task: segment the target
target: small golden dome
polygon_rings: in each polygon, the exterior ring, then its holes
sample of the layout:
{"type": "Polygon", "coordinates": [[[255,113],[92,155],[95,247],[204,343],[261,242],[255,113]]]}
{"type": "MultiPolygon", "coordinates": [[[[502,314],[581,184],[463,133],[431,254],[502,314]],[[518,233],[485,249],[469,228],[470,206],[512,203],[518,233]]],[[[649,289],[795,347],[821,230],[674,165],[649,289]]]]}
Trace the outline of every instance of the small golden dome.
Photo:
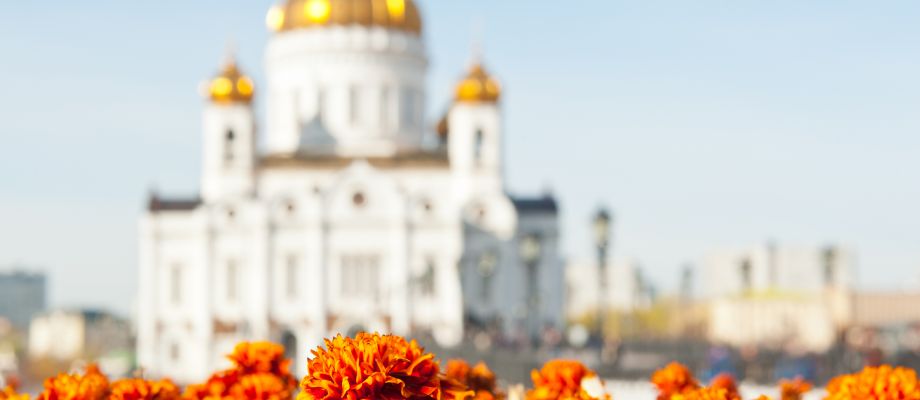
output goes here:
{"type": "Polygon", "coordinates": [[[488,102],[493,103],[498,101],[501,95],[501,87],[498,81],[489,75],[480,63],[475,63],[470,70],[468,74],[456,87],[456,92],[455,99],[459,102],[488,102]]]}
{"type": "Polygon", "coordinates": [[[211,80],[208,85],[208,96],[213,102],[220,103],[251,103],[254,92],[254,85],[252,80],[247,76],[241,73],[234,59],[231,58],[223,67],[220,73],[211,80]]]}
{"type": "Polygon", "coordinates": [[[322,27],[336,25],[354,25],[380,27],[408,32],[417,35],[421,33],[421,19],[418,8],[412,0],[285,0],[280,4],[276,5],[270,9],[266,17],[266,23],[271,30],[277,32],[306,28],[322,27]]]}

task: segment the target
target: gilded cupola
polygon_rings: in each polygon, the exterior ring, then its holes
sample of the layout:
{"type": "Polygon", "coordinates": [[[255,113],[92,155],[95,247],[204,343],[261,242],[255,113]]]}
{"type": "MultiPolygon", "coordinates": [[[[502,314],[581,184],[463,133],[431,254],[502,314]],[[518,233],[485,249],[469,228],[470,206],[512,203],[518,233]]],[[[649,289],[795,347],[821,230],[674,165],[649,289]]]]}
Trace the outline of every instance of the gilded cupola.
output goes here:
{"type": "Polygon", "coordinates": [[[475,102],[495,103],[500,99],[501,93],[501,88],[500,83],[485,70],[481,63],[476,62],[472,66],[466,76],[457,84],[455,92],[455,100],[458,102],[475,102]]]}
{"type": "Polygon", "coordinates": [[[279,32],[333,26],[344,26],[355,25],[369,27],[380,27],[420,35],[422,24],[418,8],[412,0],[285,0],[270,9],[266,18],[267,25],[272,31],[279,32]]]}
{"type": "Polygon", "coordinates": [[[254,85],[252,80],[241,72],[234,58],[230,57],[221,70],[208,84],[207,90],[207,94],[211,101],[218,103],[251,103],[254,95],[254,85]]]}

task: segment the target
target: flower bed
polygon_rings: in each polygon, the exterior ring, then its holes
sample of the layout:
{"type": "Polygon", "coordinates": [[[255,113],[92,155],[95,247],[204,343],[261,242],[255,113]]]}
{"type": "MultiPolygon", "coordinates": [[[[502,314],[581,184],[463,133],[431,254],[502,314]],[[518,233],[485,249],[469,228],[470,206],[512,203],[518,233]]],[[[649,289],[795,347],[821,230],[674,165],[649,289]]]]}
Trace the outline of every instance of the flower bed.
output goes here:
{"type": "MultiPolygon", "coordinates": [[[[227,358],[233,363],[231,368],[213,373],[206,381],[181,389],[167,379],[155,381],[137,377],[110,382],[95,365],[89,365],[81,372],[60,375],[47,379],[37,400],[290,400],[364,400],[432,399],[439,400],[610,400],[616,397],[595,373],[579,362],[568,360],[552,360],[533,372],[531,389],[525,391],[521,385],[500,389],[496,375],[483,362],[472,366],[461,360],[449,360],[444,367],[417,343],[398,336],[362,333],[353,338],[340,336],[326,340],[324,345],[314,350],[307,361],[309,373],[298,382],[290,372],[291,360],[283,359],[284,349],[279,345],[263,342],[241,342],[227,358]]],[[[826,388],[825,400],[920,400],[920,387],[914,370],[882,366],[866,368],[858,373],[840,376],[831,381],[826,388]]],[[[719,375],[707,385],[701,384],[684,365],[672,363],[651,375],[651,382],[659,400],[742,400],[737,384],[731,375],[719,375]]],[[[801,400],[813,388],[810,383],[800,379],[779,381],[779,400],[801,400]]],[[[28,400],[31,396],[17,393],[13,386],[0,390],[0,400],[28,400]]],[[[757,400],[769,399],[762,395],[757,400]]]]}

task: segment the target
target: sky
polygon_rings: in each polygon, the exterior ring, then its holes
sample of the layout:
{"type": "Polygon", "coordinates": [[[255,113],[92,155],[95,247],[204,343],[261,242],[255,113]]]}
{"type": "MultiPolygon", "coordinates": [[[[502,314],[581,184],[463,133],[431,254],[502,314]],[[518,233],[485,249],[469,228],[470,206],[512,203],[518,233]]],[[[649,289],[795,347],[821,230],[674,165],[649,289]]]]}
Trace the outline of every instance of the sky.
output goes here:
{"type": "MultiPolygon", "coordinates": [[[[420,0],[430,58],[428,117],[433,123],[448,104],[454,84],[468,66],[473,40],[480,41],[486,64],[504,86],[506,178],[511,192],[521,194],[555,193],[560,202],[564,255],[574,260],[591,258],[590,216],[599,204],[615,211],[614,258],[639,262],[645,273],[665,291],[676,287],[681,266],[697,264],[709,251],[775,242],[818,247],[832,242],[852,247],[858,254],[858,285],[868,289],[902,289],[918,282],[920,271],[920,28],[920,2],[905,0],[878,2],[838,0],[658,0],[654,1],[594,0],[420,0]]],[[[262,55],[269,36],[263,20],[271,1],[217,0],[134,2],[119,0],[0,2],[0,267],[21,266],[49,272],[53,307],[100,307],[130,313],[136,292],[137,221],[151,187],[168,194],[187,195],[197,192],[200,156],[200,83],[215,73],[229,43],[234,42],[243,68],[263,83],[262,55]]]]}

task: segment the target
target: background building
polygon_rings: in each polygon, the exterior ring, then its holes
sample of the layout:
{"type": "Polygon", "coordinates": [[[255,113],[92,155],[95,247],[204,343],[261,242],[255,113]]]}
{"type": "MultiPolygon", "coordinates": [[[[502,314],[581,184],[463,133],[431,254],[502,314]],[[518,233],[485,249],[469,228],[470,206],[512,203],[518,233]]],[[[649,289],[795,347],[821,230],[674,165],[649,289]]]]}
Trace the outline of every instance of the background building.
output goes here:
{"type": "Polygon", "coordinates": [[[837,246],[817,247],[785,245],[781,246],[775,243],[767,243],[745,249],[713,251],[705,258],[700,282],[703,298],[714,298],[769,291],[777,291],[800,293],[818,293],[830,288],[851,288],[854,280],[856,258],[852,251],[837,246]]]}
{"type": "Polygon", "coordinates": [[[463,337],[465,323],[495,326],[502,335],[536,338],[547,325],[561,330],[564,320],[564,270],[558,254],[558,210],[553,197],[524,198],[507,194],[504,176],[501,87],[477,60],[458,84],[452,103],[436,129],[425,122],[427,56],[419,11],[412,0],[379,2],[365,0],[319,1],[323,7],[305,7],[305,0],[289,0],[271,9],[267,18],[273,33],[266,51],[267,86],[259,91],[267,105],[265,127],[255,120],[253,83],[230,58],[209,85],[203,116],[201,192],[188,198],[164,198],[154,193],[140,223],[140,272],[138,340],[139,363],[152,375],[167,374],[181,382],[200,380],[222,363],[235,342],[246,339],[268,339],[283,343],[292,354],[306,354],[330,335],[366,330],[411,335],[430,335],[441,345],[456,345],[463,337]]]}
{"type": "MultiPolygon", "coordinates": [[[[607,274],[606,308],[611,311],[630,311],[649,306],[652,300],[650,285],[643,277],[639,264],[635,261],[623,261],[609,264],[605,270],[607,274]]],[[[592,316],[597,313],[601,290],[600,289],[599,269],[596,262],[577,262],[569,262],[566,267],[567,297],[566,313],[573,318],[581,318],[585,316],[592,316]]]]}
{"type": "Polygon", "coordinates": [[[44,274],[14,270],[7,272],[0,272],[0,316],[10,321],[14,328],[21,330],[27,329],[32,317],[46,309],[46,278],[44,274]]]}
{"type": "Polygon", "coordinates": [[[779,246],[769,243],[742,250],[717,251],[709,255],[704,262],[701,285],[704,300],[708,306],[708,335],[710,340],[738,347],[746,346],[791,347],[798,350],[825,351],[833,345],[850,319],[851,301],[851,284],[855,267],[855,256],[851,251],[838,247],[779,246]]]}
{"type": "Polygon", "coordinates": [[[75,361],[90,360],[98,362],[106,372],[115,375],[121,375],[130,372],[133,366],[134,340],[131,333],[131,327],[128,321],[112,314],[96,310],[63,311],[57,310],[38,315],[31,321],[28,339],[28,358],[35,364],[47,362],[65,365],[75,361]]]}

